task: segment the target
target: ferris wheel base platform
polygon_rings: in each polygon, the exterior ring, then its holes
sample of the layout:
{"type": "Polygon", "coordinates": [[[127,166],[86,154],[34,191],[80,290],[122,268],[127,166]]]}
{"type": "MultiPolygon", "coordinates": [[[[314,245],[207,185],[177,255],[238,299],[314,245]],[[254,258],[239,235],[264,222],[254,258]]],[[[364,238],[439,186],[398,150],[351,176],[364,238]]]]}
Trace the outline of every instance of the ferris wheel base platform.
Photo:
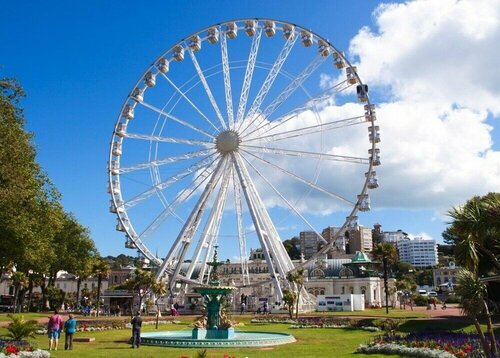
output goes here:
{"type": "Polygon", "coordinates": [[[291,343],[296,341],[292,335],[284,333],[244,331],[234,331],[234,338],[224,339],[193,339],[190,331],[161,331],[159,332],[149,332],[141,334],[141,345],[188,348],[216,348],[239,347],[262,347],[280,345],[291,343]]]}

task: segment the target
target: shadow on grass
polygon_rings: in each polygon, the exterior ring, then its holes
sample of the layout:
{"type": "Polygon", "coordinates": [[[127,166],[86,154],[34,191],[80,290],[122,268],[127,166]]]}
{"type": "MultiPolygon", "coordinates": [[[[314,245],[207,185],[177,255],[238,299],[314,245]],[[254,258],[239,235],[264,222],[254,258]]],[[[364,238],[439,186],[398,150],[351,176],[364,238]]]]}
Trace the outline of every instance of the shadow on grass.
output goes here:
{"type": "Polygon", "coordinates": [[[471,327],[471,322],[465,320],[449,319],[441,319],[439,320],[409,320],[404,323],[399,327],[399,331],[407,333],[418,331],[460,331],[471,327]]]}

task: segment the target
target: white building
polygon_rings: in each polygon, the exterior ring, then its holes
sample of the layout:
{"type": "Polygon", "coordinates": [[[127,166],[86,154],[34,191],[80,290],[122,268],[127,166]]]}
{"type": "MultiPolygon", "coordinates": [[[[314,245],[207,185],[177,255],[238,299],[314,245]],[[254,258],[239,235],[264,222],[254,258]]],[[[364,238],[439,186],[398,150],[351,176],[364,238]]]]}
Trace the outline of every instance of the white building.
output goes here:
{"type": "Polygon", "coordinates": [[[408,238],[407,234],[401,230],[396,230],[398,231],[384,231],[381,233],[383,242],[387,242],[397,245],[401,241],[406,240],[404,239],[408,238]]]}
{"type": "Polygon", "coordinates": [[[416,237],[412,239],[409,238],[399,241],[397,246],[399,254],[400,261],[408,262],[409,263],[416,267],[421,267],[436,266],[438,263],[438,254],[436,241],[432,239],[425,239],[421,237],[416,237]]]}

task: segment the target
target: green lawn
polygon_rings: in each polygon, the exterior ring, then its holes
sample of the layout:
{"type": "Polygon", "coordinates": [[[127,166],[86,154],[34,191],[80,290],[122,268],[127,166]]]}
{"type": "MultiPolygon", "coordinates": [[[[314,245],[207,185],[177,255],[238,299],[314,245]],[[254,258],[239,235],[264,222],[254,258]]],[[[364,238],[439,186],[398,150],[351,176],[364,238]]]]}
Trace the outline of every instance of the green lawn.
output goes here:
{"type": "MultiPolygon", "coordinates": [[[[298,342],[291,344],[266,348],[230,349],[208,349],[208,357],[221,358],[226,354],[234,358],[255,357],[288,357],[292,358],[313,357],[352,357],[358,345],[362,343],[367,343],[376,333],[358,330],[338,329],[290,329],[288,324],[254,324],[250,323],[251,316],[235,316],[234,318],[246,324],[242,327],[238,327],[239,330],[268,331],[282,332],[292,334],[298,342]]],[[[139,350],[133,350],[127,342],[130,336],[130,330],[114,330],[102,332],[78,332],[76,337],[95,337],[96,341],[88,343],[76,343],[73,351],[61,351],[53,352],[52,357],[103,357],[110,358],[117,357],[121,358],[132,357],[195,357],[199,349],[166,348],[142,346],[139,350]]],[[[183,317],[181,324],[175,325],[171,324],[160,326],[160,330],[191,330],[192,317],[183,317]]],[[[424,329],[429,326],[429,321],[423,320],[409,320],[401,328],[405,331],[416,329],[424,329]]],[[[39,348],[46,349],[48,344],[46,336],[36,336],[36,343],[39,348]]],[[[360,358],[395,357],[397,356],[371,355],[355,355],[360,358]]],[[[443,328],[452,329],[451,324],[443,321],[443,328]]],[[[146,326],[143,331],[155,331],[154,326],[146,326]]],[[[471,329],[469,325],[459,325],[458,329],[471,329]]],[[[63,348],[64,338],[62,337],[59,349],[63,348]]],[[[3,327],[0,331],[0,335],[6,334],[3,327]]],[[[433,321],[432,326],[437,324],[433,321]]]]}
{"type": "MultiPolygon", "coordinates": [[[[223,358],[224,353],[236,358],[245,357],[285,357],[293,355],[297,357],[351,357],[360,343],[367,342],[373,334],[369,332],[337,329],[309,329],[293,330],[284,325],[272,324],[274,325],[251,325],[240,329],[283,332],[293,334],[298,341],[291,344],[266,348],[230,349],[208,349],[209,357],[223,358]]],[[[73,351],[62,351],[52,352],[52,357],[104,357],[108,358],[117,357],[121,358],[132,357],[178,357],[185,356],[194,358],[199,349],[166,348],[142,346],[139,350],[133,350],[127,342],[130,335],[130,330],[117,330],[113,331],[76,333],[79,337],[88,336],[95,337],[96,341],[88,343],[75,343],[73,351]]],[[[43,349],[47,348],[47,339],[43,336],[37,336],[38,346],[43,349]]],[[[173,327],[170,325],[161,327],[161,329],[191,329],[186,324],[173,327]]],[[[384,357],[375,355],[355,355],[359,357],[384,357]]],[[[152,331],[154,327],[146,327],[143,331],[152,331]]]]}
{"type": "MultiPolygon", "coordinates": [[[[53,313],[54,312],[43,312],[41,313],[30,313],[14,314],[17,315],[23,315],[26,320],[33,319],[46,318],[50,317],[53,313]]],[[[0,313],[0,321],[10,321],[9,316],[8,318],[8,313],[0,313]]]]}

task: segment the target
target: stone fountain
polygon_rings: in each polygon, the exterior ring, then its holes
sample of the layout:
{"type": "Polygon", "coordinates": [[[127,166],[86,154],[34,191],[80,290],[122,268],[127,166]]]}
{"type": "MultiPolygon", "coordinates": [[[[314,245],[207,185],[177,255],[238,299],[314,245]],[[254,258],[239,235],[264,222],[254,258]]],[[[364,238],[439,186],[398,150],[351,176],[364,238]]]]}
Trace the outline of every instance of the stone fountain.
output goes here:
{"type": "Polygon", "coordinates": [[[169,331],[149,332],[141,334],[141,345],[172,347],[197,348],[251,347],[262,347],[280,345],[295,342],[295,338],[291,334],[271,332],[235,331],[233,327],[233,323],[227,316],[225,311],[221,306],[222,300],[236,288],[229,286],[221,286],[218,273],[218,267],[225,263],[217,261],[217,246],[215,246],[214,255],[212,261],[206,264],[212,267],[208,284],[194,288],[194,291],[202,295],[207,306],[207,313],[194,323],[194,328],[190,331],[169,331]]]}

